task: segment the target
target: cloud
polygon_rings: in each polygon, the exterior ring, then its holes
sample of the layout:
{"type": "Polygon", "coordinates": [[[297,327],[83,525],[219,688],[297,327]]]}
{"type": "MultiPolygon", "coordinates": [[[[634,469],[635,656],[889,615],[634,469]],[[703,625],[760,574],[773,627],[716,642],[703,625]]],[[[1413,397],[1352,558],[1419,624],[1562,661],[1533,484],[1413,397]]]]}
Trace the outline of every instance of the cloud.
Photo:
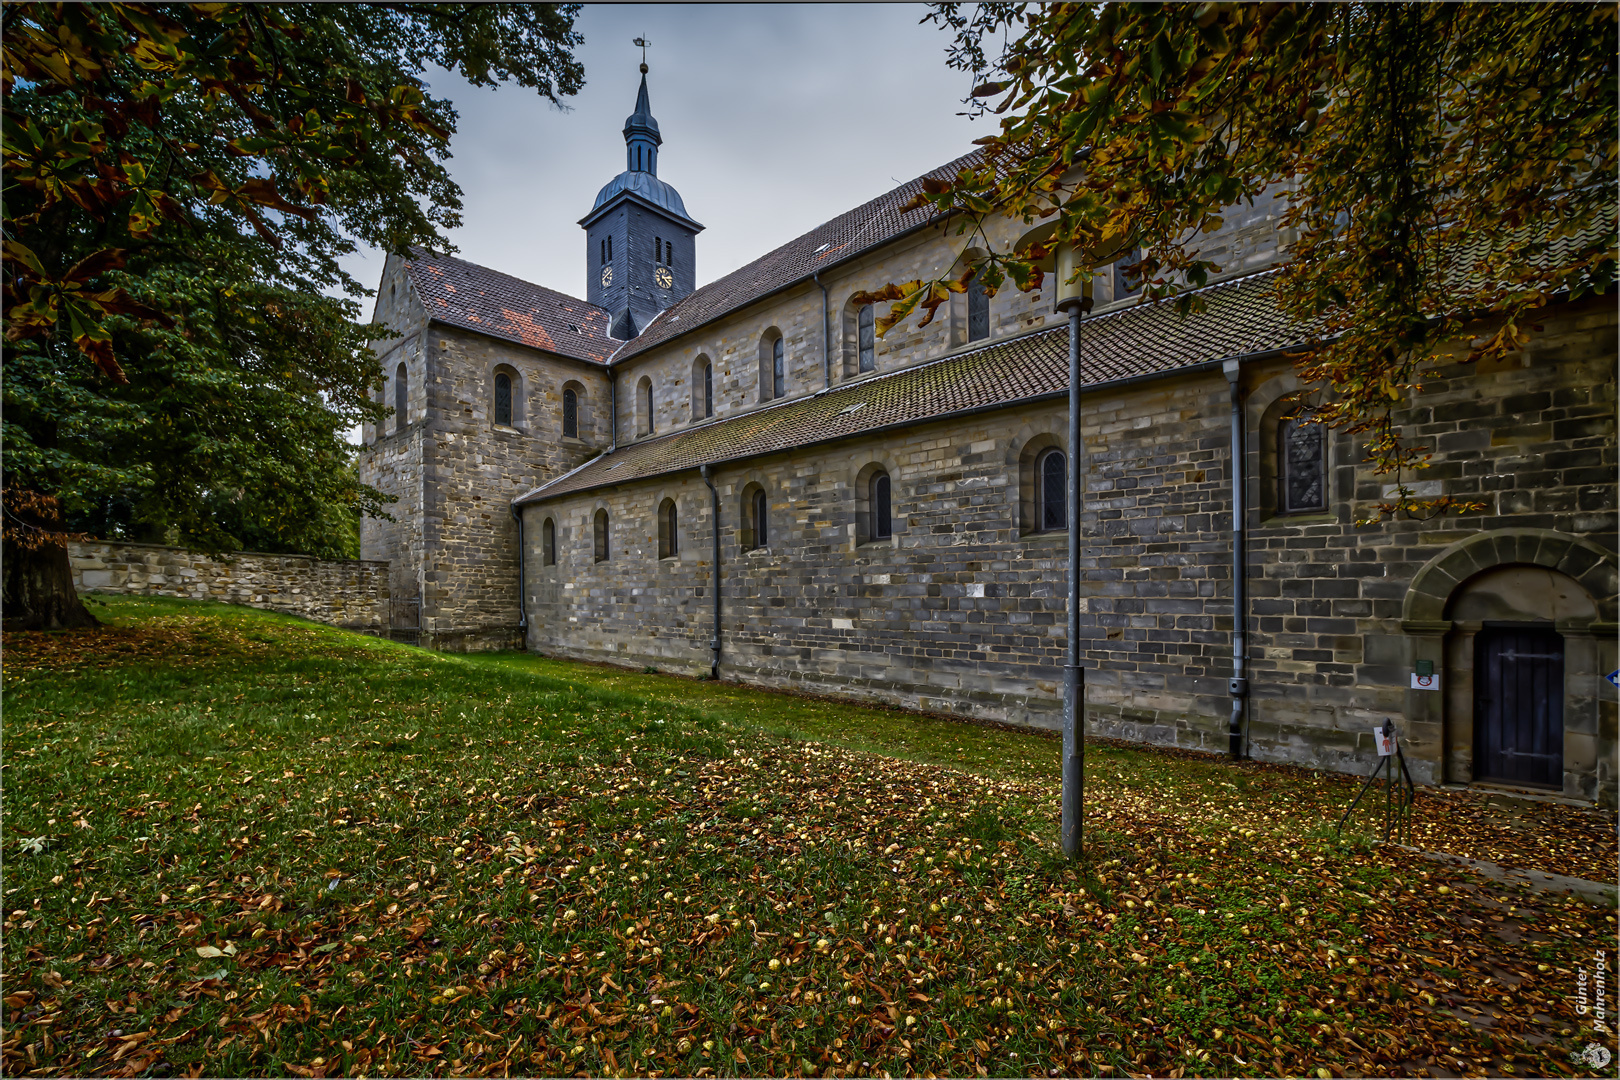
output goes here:
{"type": "MultiPolygon", "coordinates": [[[[431,79],[433,92],[450,98],[460,115],[449,169],[464,193],[463,225],[449,234],[461,257],[576,296],[585,294],[585,235],[576,222],[591,208],[597,191],[625,167],[622,124],[634,105],[640,56],[630,39],[643,34],[653,42],[648,52],[650,97],[663,135],[658,175],[678,188],[691,215],[708,228],[697,239],[698,282],[714,280],[799,234],[966,151],[972,139],[993,130],[992,122],[958,116],[969,78],[945,67],[946,32],[917,22],[925,9],[912,5],[588,5],[578,19],[587,84],[564,112],[517,86],[477,89],[442,71],[431,79]]],[[[348,260],[348,270],[369,287],[381,276],[382,256],[370,250],[348,260]]]]}

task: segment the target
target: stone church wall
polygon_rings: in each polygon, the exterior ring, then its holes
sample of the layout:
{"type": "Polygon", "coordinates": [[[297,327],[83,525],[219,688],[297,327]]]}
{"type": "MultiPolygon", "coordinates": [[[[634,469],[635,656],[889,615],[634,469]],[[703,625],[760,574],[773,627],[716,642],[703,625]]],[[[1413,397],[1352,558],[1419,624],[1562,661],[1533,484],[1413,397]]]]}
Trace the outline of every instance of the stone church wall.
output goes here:
{"type": "Polygon", "coordinates": [[[241,552],[217,558],[184,549],[157,545],[98,542],[69,543],[69,555],[76,591],[145,596],[167,596],[245,605],[295,615],[324,623],[376,633],[387,627],[389,601],[388,564],[369,560],[325,560],[302,556],[241,552]]]}
{"type": "MultiPolygon", "coordinates": [[[[796,285],[615,366],[620,404],[619,439],[626,443],[645,436],[646,426],[637,389],[643,376],[651,379],[654,391],[653,436],[704,421],[693,414],[693,392],[702,393],[697,360],[707,357],[714,365],[714,418],[721,419],[787,400],[810,396],[826,388],[828,366],[833,385],[930,361],[967,344],[965,303],[948,304],[929,327],[917,328],[915,318],[876,341],[874,373],[859,374],[854,335],[854,309],[848,299],[858,291],[876,289],[886,283],[940,275],[956,266],[966,241],[951,226],[927,229],[830,270],[822,279],[828,290],[825,311],[820,288],[813,281],[796,285]],[[785,396],[774,400],[761,400],[761,341],[778,332],[785,340],[785,396]],[[829,355],[823,364],[823,319],[829,355]]],[[[1054,317],[1050,284],[1044,292],[1024,294],[1009,286],[990,300],[991,338],[1039,327],[1054,317]]],[[[1020,226],[999,219],[989,225],[999,239],[1014,237],[1020,226]]]]}
{"type": "Polygon", "coordinates": [[[398,364],[406,364],[407,407],[403,415],[388,415],[381,424],[362,426],[363,449],[356,460],[360,480],[397,499],[388,508],[392,521],[366,517],[361,520],[361,553],[390,565],[390,595],[401,600],[420,596],[423,567],[424,432],[427,410],[425,347],[426,313],[416,299],[398,258],[388,258],[373,320],[397,331],[398,335],[375,344],[384,381],[376,399],[391,409],[394,405],[398,364]]]}
{"type": "Polygon", "coordinates": [[[425,435],[425,492],[421,517],[425,548],[422,599],[424,644],[453,651],[520,647],[516,528],[510,502],[546,477],[563,474],[606,448],[606,376],[593,366],[480,335],[435,324],[428,332],[431,351],[428,380],[429,425],[425,435]],[[493,422],[494,378],[502,370],[513,378],[514,415],[511,427],[493,422]],[[562,395],[568,384],[580,395],[579,439],[562,437],[562,395]]]}
{"type": "MultiPolygon", "coordinates": [[[[985,253],[949,224],[927,228],[845,263],[830,265],[821,282],[828,289],[824,309],[821,287],[809,281],[759,301],[614,367],[620,403],[619,440],[628,443],[649,433],[638,388],[643,377],[651,379],[654,393],[652,436],[706,421],[693,410],[693,393],[702,394],[700,358],[714,364],[714,418],[721,419],[775,403],[761,397],[761,341],[778,332],[785,340],[785,401],[812,395],[827,387],[829,367],[832,385],[908,367],[981,343],[967,341],[967,297],[956,293],[925,328],[917,316],[875,341],[873,373],[860,373],[854,295],[893,282],[960,274],[970,260],[985,253]],[[824,363],[824,332],[828,354],[824,363]]],[[[1287,239],[1279,230],[1284,203],[1272,192],[1250,204],[1229,208],[1222,227],[1203,238],[1204,254],[1222,264],[1221,278],[1251,273],[1277,263],[1287,239]]],[[[989,301],[991,340],[1040,328],[1065,318],[1053,310],[1054,285],[1050,277],[1042,290],[1024,294],[1009,284],[989,301]]],[[[985,228],[998,249],[1011,245],[1028,226],[1002,217],[987,221],[985,228]]],[[[1096,311],[1133,301],[1129,297],[1115,298],[1112,274],[1102,273],[1094,280],[1096,311]]]]}
{"type": "MultiPolygon", "coordinates": [[[[1565,794],[1613,799],[1617,712],[1614,688],[1597,685],[1615,663],[1615,317],[1611,304],[1599,301],[1549,312],[1525,357],[1484,371],[1461,365],[1440,373],[1404,420],[1438,455],[1418,490],[1482,499],[1488,511],[1466,517],[1356,525],[1385,494],[1350,436],[1331,437],[1329,512],[1298,518],[1275,513],[1274,429],[1295,386],[1285,363],[1246,369],[1251,691],[1247,743],[1252,756],[1350,770],[1368,768],[1372,727],[1388,715],[1399,723],[1419,782],[1469,781],[1470,733],[1446,695],[1409,689],[1414,662],[1428,657],[1446,675],[1445,630],[1407,615],[1441,555],[1483,540],[1495,555],[1468,554],[1475,569],[1539,558],[1590,596],[1596,617],[1559,625],[1570,644],[1571,713],[1565,724],[1565,794]]],[[[1023,535],[1019,520],[1021,462],[1032,443],[1063,441],[1062,401],[916,426],[905,432],[787,453],[716,470],[721,496],[724,677],[1051,727],[1058,719],[1063,644],[1063,542],[1060,535],[1023,535]],[[893,477],[897,536],[890,543],[862,544],[856,534],[857,476],[877,462],[893,477]],[[745,486],[757,482],[769,495],[773,525],[768,550],[743,552],[739,534],[745,486]]],[[[1231,641],[1229,409],[1225,376],[1209,370],[1091,392],[1085,407],[1087,497],[1083,627],[1091,731],[1137,740],[1224,751],[1231,641]]],[[[531,650],[701,674],[710,664],[709,494],[694,472],[559,499],[526,508],[531,650]],[[679,503],[681,553],[658,560],[654,514],[665,497],[679,503]],[[611,559],[593,562],[591,519],[598,507],[611,515],[611,559]],[[557,521],[557,566],[539,564],[540,522],[557,521]]]]}

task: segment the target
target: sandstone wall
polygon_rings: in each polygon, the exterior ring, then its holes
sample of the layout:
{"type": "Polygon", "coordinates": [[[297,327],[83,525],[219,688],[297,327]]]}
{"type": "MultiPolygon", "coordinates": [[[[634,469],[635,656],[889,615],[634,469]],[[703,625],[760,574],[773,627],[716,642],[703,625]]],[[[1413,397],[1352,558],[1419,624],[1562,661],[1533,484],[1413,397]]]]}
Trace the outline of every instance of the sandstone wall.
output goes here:
{"type": "Polygon", "coordinates": [[[379,632],[387,627],[389,602],[388,564],[369,560],[324,560],[301,556],[240,552],[218,559],[183,549],[156,545],[93,542],[68,545],[75,586],[77,591],[179,597],[245,605],[281,612],[352,629],[379,632]]]}
{"type": "MultiPolygon", "coordinates": [[[[643,378],[651,379],[654,398],[652,436],[706,421],[693,408],[693,395],[702,395],[701,360],[714,366],[714,418],[721,419],[774,403],[761,395],[761,341],[779,332],[785,341],[785,401],[811,395],[832,385],[912,366],[981,342],[967,342],[967,296],[955,293],[926,328],[917,315],[875,341],[873,373],[859,372],[856,293],[880,288],[884,283],[958,275],[982,250],[952,224],[929,227],[840,265],[833,251],[821,281],[828,291],[824,305],[821,287],[809,281],[757,302],[657,348],[614,365],[619,397],[619,438],[622,444],[645,437],[648,429],[638,388],[643,378]]],[[[1281,230],[1282,201],[1269,193],[1251,204],[1229,208],[1222,228],[1200,239],[1206,256],[1222,264],[1222,278],[1256,271],[1278,263],[1288,238],[1281,230]]],[[[1050,274],[1042,290],[1023,294],[1009,283],[989,301],[990,341],[1065,320],[1054,308],[1054,281],[1050,274]]],[[[999,216],[986,222],[986,232],[999,250],[1010,246],[1029,226],[999,216]]],[[[1134,297],[1115,297],[1113,274],[1101,272],[1094,282],[1096,313],[1135,302],[1134,297]]]]}
{"type": "MultiPolygon", "coordinates": [[[[1250,676],[1247,748],[1254,756],[1362,772],[1371,766],[1371,727],[1390,716],[1402,726],[1409,760],[1421,783],[1470,782],[1472,733],[1465,703],[1409,687],[1417,660],[1434,660],[1447,687],[1471,677],[1446,646],[1467,624],[1411,616],[1439,586],[1442,613],[1451,589],[1495,565],[1539,565],[1588,597],[1591,616],[1558,624],[1568,644],[1564,794],[1585,799],[1614,797],[1617,696],[1600,678],[1615,666],[1615,315],[1611,303],[1598,301],[1544,313],[1529,352],[1503,366],[1444,370],[1404,418],[1409,434],[1438,453],[1419,490],[1484,500],[1484,513],[1427,521],[1401,519],[1360,526],[1386,492],[1350,436],[1329,438],[1329,511],[1310,515],[1279,515],[1274,497],[1276,425],[1296,384],[1285,363],[1245,369],[1250,676]]],[[[910,706],[1050,726],[1059,718],[1066,554],[1061,534],[1030,534],[1019,510],[1032,446],[1062,444],[1067,410],[1057,401],[946,421],[719,468],[724,678],[870,697],[910,706]],[[862,470],[883,466],[893,478],[895,535],[891,542],[862,543],[857,528],[862,470]],[[773,535],[766,550],[744,551],[740,531],[747,485],[762,485],[770,500],[773,535]]],[[[1086,542],[1082,621],[1091,729],[1099,734],[1224,751],[1232,630],[1228,392],[1223,374],[1208,370],[1090,392],[1085,402],[1086,542]]],[[[527,506],[529,647],[540,652],[699,673],[708,670],[712,576],[709,496],[695,470],[527,506]],[[658,559],[655,511],[666,497],[679,505],[680,554],[658,559]],[[592,517],[599,508],[610,515],[610,559],[594,561],[592,517]],[[556,522],[557,564],[542,565],[538,541],[547,516],[556,522]]]]}
{"type": "Polygon", "coordinates": [[[402,431],[392,419],[379,430],[367,428],[360,460],[361,479],[399,497],[389,510],[394,522],[367,519],[362,524],[362,554],[391,561],[395,597],[420,597],[422,645],[451,650],[518,647],[516,532],[509,501],[543,480],[573,468],[607,447],[609,406],[606,375],[598,367],[464,330],[427,323],[397,259],[390,258],[383,280],[377,318],[406,332],[383,346],[384,402],[392,405],[394,372],[402,358],[407,363],[409,402],[402,431]],[[513,423],[496,424],[493,415],[494,377],[503,371],[513,380],[513,423]],[[562,436],[562,399],[566,387],[578,394],[577,437],[562,436]]]}
{"type": "Polygon", "coordinates": [[[423,644],[452,651],[520,647],[516,524],[511,515],[511,501],[543,480],[564,473],[605,449],[607,376],[596,367],[473,333],[436,325],[432,327],[424,503],[423,644]],[[514,415],[511,427],[493,421],[494,376],[500,370],[514,377],[514,415]],[[580,397],[579,438],[562,437],[562,397],[565,386],[573,386],[580,397]]]}
{"type": "Polygon", "coordinates": [[[427,409],[425,346],[426,314],[412,290],[400,260],[389,257],[381,283],[373,321],[397,330],[400,335],[375,342],[384,381],[376,400],[394,409],[399,366],[405,366],[407,408],[385,419],[382,424],[362,426],[363,449],[356,460],[359,480],[397,498],[388,508],[392,521],[365,517],[360,524],[360,548],[363,558],[386,562],[390,568],[390,595],[399,600],[420,597],[424,554],[422,512],[425,472],[424,443],[427,409]]]}

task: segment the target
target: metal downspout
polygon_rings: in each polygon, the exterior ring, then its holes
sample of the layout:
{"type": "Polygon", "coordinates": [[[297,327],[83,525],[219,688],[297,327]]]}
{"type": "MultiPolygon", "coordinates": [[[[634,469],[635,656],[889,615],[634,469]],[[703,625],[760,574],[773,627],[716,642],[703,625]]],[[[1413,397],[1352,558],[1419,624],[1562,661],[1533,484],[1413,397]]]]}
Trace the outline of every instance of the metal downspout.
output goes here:
{"type": "Polygon", "coordinates": [[[720,533],[720,506],[718,492],[713,482],[710,465],[700,465],[700,475],[711,493],[711,530],[713,546],[711,580],[711,591],[713,595],[713,633],[710,645],[712,654],[711,679],[718,680],[721,650],[720,533]]]}
{"type": "Polygon", "coordinates": [[[1222,366],[1229,384],[1231,440],[1232,532],[1233,628],[1232,633],[1233,667],[1228,689],[1231,702],[1229,725],[1229,753],[1233,760],[1243,758],[1243,726],[1248,688],[1246,668],[1246,566],[1245,543],[1246,519],[1246,489],[1244,436],[1243,393],[1240,383],[1240,360],[1228,359],[1222,366]]]}
{"type": "Polygon", "coordinates": [[[525,650],[527,646],[528,622],[526,608],[524,525],[521,507],[515,505],[511,507],[512,514],[517,526],[517,546],[520,614],[519,629],[523,632],[525,650]]]}
{"type": "Polygon", "coordinates": [[[822,292],[822,329],[824,364],[824,388],[831,388],[830,340],[828,304],[828,294],[826,286],[819,279],[819,270],[813,275],[813,279],[822,292]]]}

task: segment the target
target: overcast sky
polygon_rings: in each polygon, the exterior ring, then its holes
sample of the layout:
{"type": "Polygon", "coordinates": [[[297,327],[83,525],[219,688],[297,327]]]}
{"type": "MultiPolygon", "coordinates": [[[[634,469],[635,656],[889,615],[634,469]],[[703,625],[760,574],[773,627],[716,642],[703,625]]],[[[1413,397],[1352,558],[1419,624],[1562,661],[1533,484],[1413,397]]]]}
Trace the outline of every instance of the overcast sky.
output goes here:
{"type": "MultiPolygon", "coordinates": [[[[463,225],[449,235],[460,257],[579,297],[585,294],[585,235],[576,222],[591,209],[597,191],[626,167],[622,127],[634,105],[641,55],[630,39],[647,36],[650,101],[663,136],[658,175],[678,189],[690,214],[707,228],[697,239],[697,282],[711,282],[815,226],[971,149],[971,140],[994,130],[994,119],[971,121],[958,114],[970,80],[945,65],[946,30],[917,23],[927,10],[919,4],[865,5],[587,5],[577,19],[586,84],[564,112],[516,85],[480,90],[441,72],[432,79],[432,92],[451,98],[460,114],[448,168],[464,193],[463,225]]],[[[347,264],[357,278],[373,289],[381,273],[381,255],[370,251],[347,264]]]]}

